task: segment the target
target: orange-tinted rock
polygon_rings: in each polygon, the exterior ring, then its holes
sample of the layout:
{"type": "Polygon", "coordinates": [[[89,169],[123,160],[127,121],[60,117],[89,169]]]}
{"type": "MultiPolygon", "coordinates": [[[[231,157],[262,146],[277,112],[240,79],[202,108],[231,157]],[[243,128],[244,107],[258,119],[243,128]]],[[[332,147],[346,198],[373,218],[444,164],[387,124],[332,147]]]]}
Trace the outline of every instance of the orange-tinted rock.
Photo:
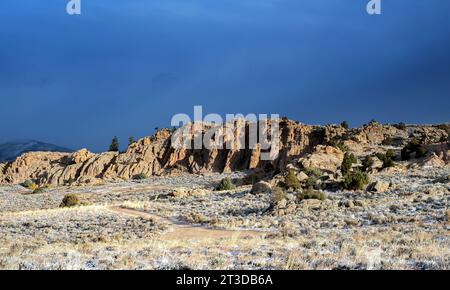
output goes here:
{"type": "MultiPolygon", "coordinates": [[[[265,148],[260,144],[248,149],[249,129],[253,125],[241,119],[235,121],[232,129],[225,125],[216,126],[214,131],[215,143],[209,143],[209,147],[200,149],[174,148],[171,138],[173,134],[172,130],[164,129],[152,136],[143,138],[131,144],[125,153],[109,152],[94,154],[85,149],[72,153],[35,152],[24,154],[9,164],[0,164],[0,183],[20,183],[28,179],[40,184],[62,185],[69,181],[98,180],[127,180],[138,174],[155,175],[166,173],[187,172],[197,173],[206,172],[230,172],[238,170],[253,169],[269,171],[278,169],[283,171],[288,164],[299,161],[306,167],[314,167],[333,172],[339,167],[343,157],[342,150],[326,145],[333,141],[341,142],[358,155],[366,150],[366,146],[377,146],[387,138],[395,137],[408,139],[408,132],[392,126],[381,125],[376,123],[367,125],[361,128],[347,130],[340,126],[330,125],[324,127],[307,125],[284,118],[280,120],[278,142],[272,143],[272,148],[265,148]],[[270,151],[274,160],[262,160],[270,151]],[[237,142],[229,143],[231,135],[237,138],[237,142]]],[[[445,139],[447,132],[431,126],[411,126],[406,129],[415,134],[423,134],[427,140],[445,139]]],[[[202,138],[213,125],[204,123],[195,123],[184,126],[189,137],[196,136],[202,138]]],[[[440,158],[448,163],[448,151],[440,145],[440,158]]],[[[275,137],[271,135],[271,124],[266,122],[264,133],[270,139],[275,137]]]]}

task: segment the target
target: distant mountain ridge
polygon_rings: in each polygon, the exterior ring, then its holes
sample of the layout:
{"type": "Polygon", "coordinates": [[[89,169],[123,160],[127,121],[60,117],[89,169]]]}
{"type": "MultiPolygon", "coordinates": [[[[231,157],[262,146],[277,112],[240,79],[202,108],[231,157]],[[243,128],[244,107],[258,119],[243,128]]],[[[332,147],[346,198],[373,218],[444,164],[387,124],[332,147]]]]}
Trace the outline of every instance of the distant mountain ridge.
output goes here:
{"type": "Polygon", "coordinates": [[[74,150],[66,148],[56,145],[42,142],[34,140],[15,140],[17,141],[12,141],[0,144],[0,162],[6,162],[12,161],[22,154],[29,152],[34,152],[38,151],[47,152],[73,152],[74,150]]]}

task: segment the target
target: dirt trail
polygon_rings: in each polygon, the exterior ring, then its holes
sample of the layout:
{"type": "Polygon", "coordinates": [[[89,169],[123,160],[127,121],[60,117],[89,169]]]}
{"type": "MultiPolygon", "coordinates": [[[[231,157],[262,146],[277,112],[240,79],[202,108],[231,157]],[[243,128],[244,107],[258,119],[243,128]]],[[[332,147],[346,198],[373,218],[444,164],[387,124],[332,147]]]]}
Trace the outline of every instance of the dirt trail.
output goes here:
{"type": "Polygon", "coordinates": [[[112,206],[107,209],[116,213],[140,217],[147,219],[154,219],[159,222],[162,222],[168,225],[170,230],[161,236],[165,239],[171,240],[190,239],[203,239],[234,238],[264,237],[268,232],[245,230],[221,230],[199,225],[194,225],[171,218],[167,218],[134,209],[118,206],[112,206]]]}
{"type": "Polygon", "coordinates": [[[146,191],[161,191],[170,189],[173,188],[167,185],[158,185],[148,184],[144,184],[142,185],[134,186],[116,187],[118,188],[109,189],[108,192],[109,194],[114,193],[120,194],[127,193],[132,193],[146,191]]]}

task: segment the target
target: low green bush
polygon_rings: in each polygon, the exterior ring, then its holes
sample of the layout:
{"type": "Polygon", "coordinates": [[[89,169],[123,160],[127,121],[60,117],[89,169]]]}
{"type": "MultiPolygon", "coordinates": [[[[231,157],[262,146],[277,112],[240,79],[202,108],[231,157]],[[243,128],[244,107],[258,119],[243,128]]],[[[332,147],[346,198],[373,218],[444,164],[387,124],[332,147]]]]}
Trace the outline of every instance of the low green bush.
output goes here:
{"type": "Polygon", "coordinates": [[[357,160],[355,156],[351,153],[346,152],[344,156],[344,158],[341,165],[341,171],[343,175],[347,174],[350,170],[352,168],[352,164],[357,163],[357,160]]]}
{"type": "Polygon", "coordinates": [[[148,178],[148,176],[144,173],[141,173],[137,174],[133,176],[133,180],[144,180],[148,178]]]}
{"type": "Polygon", "coordinates": [[[31,188],[34,183],[33,181],[29,180],[25,180],[21,185],[26,188],[31,188]]]}
{"type": "Polygon", "coordinates": [[[81,205],[81,202],[79,198],[74,194],[66,194],[63,199],[60,205],[60,207],[72,207],[81,205]]]}
{"type": "Polygon", "coordinates": [[[396,128],[404,131],[405,129],[406,131],[406,124],[402,122],[399,123],[394,125],[395,128],[396,126],[396,128]]]}
{"type": "Polygon", "coordinates": [[[425,156],[429,152],[428,151],[424,145],[418,140],[416,139],[412,139],[401,151],[401,156],[402,160],[408,160],[411,158],[411,154],[415,152],[415,158],[420,158],[425,156]]]}
{"type": "Polygon", "coordinates": [[[317,178],[322,176],[323,174],[323,173],[320,169],[313,167],[305,167],[305,168],[301,170],[307,175],[311,177],[315,177],[317,178]]]}
{"type": "Polygon", "coordinates": [[[218,186],[217,185],[216,190],[220,191],[225,190],[232,190],[236,187],[235,186],[232,181],[229,177],[225,177],[227,178],[222,179],[218,186]]]}
{"type": "Polygon", "coordinates": [[[421,146],[417,148],[415,152],[416,154],[416,158],[421,158],[426,156],[428,152],[428,150],[423,146],[421,146]]]}
{"type": "Polygon", "coordinates": [[[297,198],[299,202],[300,201],[308,199],[312,199],[323,200],[327,199],[327,197],[325,193],[318,191],[311,189],[313,188],[308,188],[308,189],[297,194],[297,198]]]}
{"type": "Polygon", "coordinates": [[[362,161],[362,163],[364,170],[365,170],[369,169],[374,163],[374,161],[372,157],[368,155],[367,156],[366,155],[362,161]]]}
{"type": "Polygon", "coordinates": [[[285,175],[284,183],[285,187],[289,189],[299,190],[301,187],[300,181],[298,179],[294,170],[289,170],[286,176],[285,175]]]}
{"type": "Polygon", "coordinates": [[[45,188],[44,187],[41,187],[37,188],[33,190],[33,194],[40,194],[45,192],[45,188]]]}
{"type": "Polygon", "coordinates": [[[75,180],[77,179],[71,178],[69,179],[65,181],[64,180],[64,185],[69,186],[70,186],[77,181],[75,180]]]}
{"type": "Polygon", "coordinates": [[[369,184],[370,180],[368,174],[359,170],[355,170],[354,172],[348,172],[345,176],[344,174],[344,178],[342,182],[342,186],[344,189],[351,190],[361,190],[363,189],[369,184]]]}
{"type": "Polygon", "coordinates": [[[341,151],[345,152],[349,151],[349,147],[343,143],[342,142],[338,142],[340,143],[337,143],[336,148],[340,149],[341,151]]]}
{"type": "Polygon", "coordinates": [[[388,149],[385,154],[386,157],[390,159],[394,159],[396,156],[396,154],[394,150],[392,149],[388,149]]]}
{"type": "Polygon", "coordinates": [[[388,149],[385,154],[379,153],[378,152],[377,156],[383,163],[383,168],[392,167],[396,166],[395,165],[394,159],[396,155],[395,151],[391,149],[388,149]]]}
{"type": "Polygon", "coordinates": [[[306,187],[314,187],[316,185],[318,178],[319,177],[314,176],[310,176],[305,182],[306,187]]]}
{"type": "Polygon", "coordinates": [[[339,149],[344,152],[348,151],[349,150],[348,146],[346,146],[343,142],[339,141],[335,140],[337,139],[333,139],[331,140],[326,144],[329,146],[331,146],[339,149]]]}
{"type": "Polygon", "coordinates": [[[281,200],[286,199],[287,195],[287,194],[283,189],[279,187],[275,187],[272,191],[272,196],[273,202],[277,203],[283,201],[281,200]]]}

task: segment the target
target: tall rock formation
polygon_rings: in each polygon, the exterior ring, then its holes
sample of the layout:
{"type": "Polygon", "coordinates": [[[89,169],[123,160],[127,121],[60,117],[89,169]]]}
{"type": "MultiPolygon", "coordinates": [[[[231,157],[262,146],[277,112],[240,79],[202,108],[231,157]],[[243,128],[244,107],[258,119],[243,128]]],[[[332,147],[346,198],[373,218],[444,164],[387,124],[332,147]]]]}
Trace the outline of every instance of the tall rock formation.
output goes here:
{"type": "Polygon", "coordinates": [[[320,145],[327,145],[331,142],[342,141],[360,146],[368,146],[381,143],[390,138],[401,138],[406,140],[415,134],[424,135],[424,140],[448,139],[448,132],[431,126],[410,128],[406,131],[388,125],[372,124],[360,128],[348,130],[336,125],[322,127],[302,124],[288,119],[281,119],[279,123],[279,136],[272,136],[270,121],[263,132],[272,142],[277,137],[276,147],[278,153],[273,160],[263,160],[262,155],[275,148],[263,148],[261,143],[255,144],[254,148],[249,148],[249,129],[256,124],[237,119],[229,132],[223,125],[217,126],[202,123],[186,125],[185,129],[188,134],[187,142],[194,143],[195,137],[203,137],[214,128],[214,133],[210,137],[216,141],[210,146],[197,149],[179,148],[172,143],[173,132],[165,128],[152,136],[143,138],[129,146],[125,153],[109,152],[94,154],[85,149],[72,153],[36,152],[26,153],[10,163],[0,163],[0,183],[21,183],[27,180],[32,180],[38,184],[61,185],[72,182],[93,179],[116,180],[128,180],[139,174],[154,175],[181,172],[199,173],[204,172],[228,172],[249,169],[260,169],[270,172],[284,169],[292,161],[304,157],[303,162],[314,164],[322,161],[315,155],[325,150],[320,156],[333,151],[336,158],[333,162],[323,161],[332,169],[338,166],[343,153],[330,147],[316,147],[320,145]],[[238,141],[227,147],[231,133],[238,141]]]}

